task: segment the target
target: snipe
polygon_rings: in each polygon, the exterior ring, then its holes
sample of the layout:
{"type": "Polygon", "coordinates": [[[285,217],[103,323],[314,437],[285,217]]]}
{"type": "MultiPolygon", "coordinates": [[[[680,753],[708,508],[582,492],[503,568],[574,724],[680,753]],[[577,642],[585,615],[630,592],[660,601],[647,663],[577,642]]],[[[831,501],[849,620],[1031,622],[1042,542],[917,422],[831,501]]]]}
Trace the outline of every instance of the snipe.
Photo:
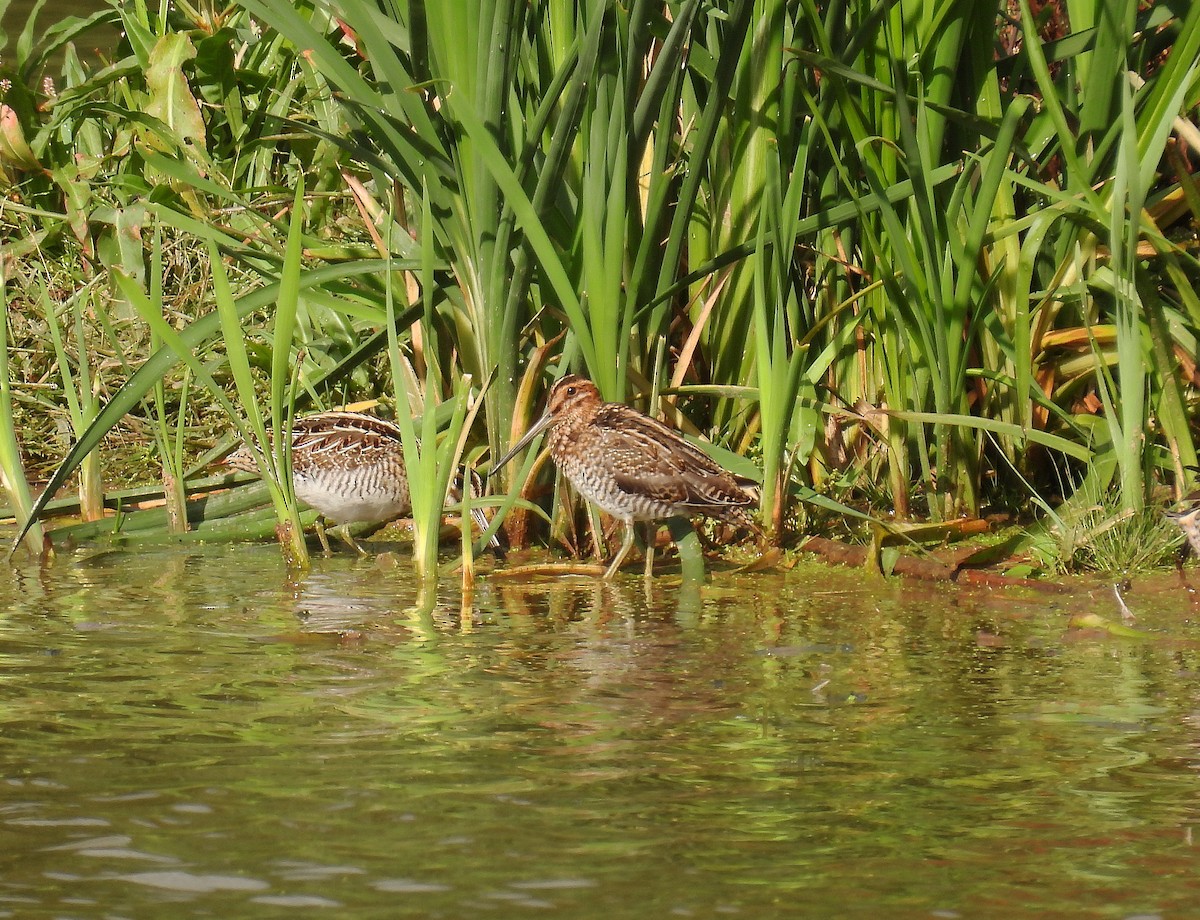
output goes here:
{"type": "MultiPolygon", "coordinates": [[[[1165,516],[1177,524],[1185,535],[1193,551],[1200,557],[1200,503],[1193,507],[1179,512],[1167,512],[1165,516]]],[[[1186,555],[1187,550],[1186,545],[1183,550],[1183,555],[1186,555]]]]}
{"type": "MultiPolygon", "coordinates": [[[[296,497],[338,526],[339,535],[360,554],[365,554],[346,529],[350,523],[384,523],[411,510],[410,494],[404,462],[400,429],[392,423],[366,414],[346,411],[327,411],[295,419],[292,431],[292,472],[296,497]]],[[[244,445],[224,460],[229,468],[258,473],[252,452],[244,445]]],[[[449,497],[453,502],[461,500],[462,480],[459,474],[452,485],[449,497]]],[[[482,480],[472,471],[472,497],[479,497],[483,493],[482,480]]],[[[472,508],[473,519],[484,530],[489,523],[479,508],[472,508]]],[[[321,526],[317,532],[326,553],[330,550],[321,526]]],[[[492,546],[498,548],[498,541],[493,537],[492,546]]]]}
{"type": "Polygon", "coordinates": [[[562,377],[550,390],[544,414],[493,468],[493,474],[549,426],[549,450],[556,464],[578,492],[625,525],[623,544],[603,576],[606,580],[616,573],[634,543],[634,521],[656,521],[675,516],[705,516],[756,529],[746,511],[757,502],[752,481],[728,472],[675,431],[635,409],[619,403],[605,403],[593,382],[574,374],[562,377]]]}

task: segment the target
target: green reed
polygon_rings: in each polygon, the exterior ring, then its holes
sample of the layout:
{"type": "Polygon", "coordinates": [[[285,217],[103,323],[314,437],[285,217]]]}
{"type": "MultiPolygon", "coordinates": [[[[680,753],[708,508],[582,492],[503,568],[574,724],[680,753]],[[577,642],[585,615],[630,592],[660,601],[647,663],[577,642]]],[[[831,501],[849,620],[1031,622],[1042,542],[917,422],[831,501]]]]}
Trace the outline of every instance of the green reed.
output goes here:
{"type": "MultiPolygon", "coordinates": [[[[322,400],[327,374],[367,393],[379,383],[368,359],[390,341],[393,389],[424,406],[471,399],[465,380],[496,379],[482,399],[483,430],[467,434],[499,451],[518,433],[547,363],[582,366],[611,398],[622,398],[658,372],[655,344],[664,337],[679,419],[763,467],[765,522],[779,531],[795,492],[835,480],[885,483],[881,497],[901,515],[974,513],[1011,489],[1056,490],[1061,466],[1113,466],[1120,507],[1138,508],[1162,482],[1181,495],[1196,484],[1196,386],[1184,375],[1200,334],[1199,263],[1175,238],[1181,220],[1200,221],[1200,189],[1184,169],[1169,170],[1179,117],[1195,112],[1200,8],[1063,0],[1063,35],[1021,3],[1019,21],[998,28],[994,9],[968,3],[851,4],[741,0],[718,8],[692,0],[573,6],[543,2],[342,2],[337,15],[286,0],[250,0],[221,14],[231,30],[268,25],[232,68],[231,40],[178,16],[169,22],[138,1],[111,13],[128,33],[115,66],[96,74],[71,57],[52,105],[22,70],[10,100],[38,169],[5,165],[17,207],[3,214],[19,260],[24,239],[59,243],[80,262],[133,266],[141,207],[171,230],[215,243],[245,277],[280,285],[287,230],[278,217],[300,183],[311,191],[305,253],[312,260],[289,339],[305,351],[280,347],[281,326],[247,329],[252,341],[274,339],[271,399],[277,414],[288,401],[281,355],[293,354],[307,396],[322,400]],[[403,299],[393,273],[423,266],[403,299]]],[[[183,327],[191,350],[211,347],[219,331],[197,319],[183,327]]],[[[121,401],[166,366],[154,356],[121,401]]],[[[89,431],[116,424],[106,404],[89,431]]],[[[431,484],[423,516],[444,499],[431,484]]]]}
{"type": "MultiPolygon", "coordinates": [[[[68,300],[68,315],[70,320],[76,357],[74,372],[57,313],[57,307],[51,300],[44,286],[41,290],[41,303],[55,353],[59,379],[67,405],[72,428],[77,439],[94,420],[98,410],[97,394],[99,379],[94,373],[84,331],[84,312],[92,306],[95,292],[93,286],[85,286],[68,300]]],[[[104,499],[99,452],[93,452],[80,464],[79,483],[80,514],[84,521],[98,520],[104,514],[104,499]]]]}
{"type": "MultiPolygon", "coordinates": [[[[411,362],[401,353],[391,263],[385,261],[385,286],[388,339],[387,347],[392,386],[397,408],[397,424],[401,433],[404,463],[409,490],[413,528],[413,559],[418,579],[427,587],[437,579],[439,538],[446,499],[455,471],[461,468],[464,444],[462,435],[480,406],[469,373],[456,380],[450,400],[451,411],[448,423],[439,434],[439,379],[434,361],[426,360],[423,385],[411,362]],[[420,432],[414,422],[411,410],[420,411],[420,432]]],[[[434,285],[434,265],[431,250],[426,247],[420,273],[423,340],[430,358],[437,351],[437,335],[433,321],[434,285]]],[[[426,230],[432,218],[431,201],[426,195],[422,200],[421,224],[426,230]]],[[[471,519],[464,514],[462,523],[464,543],[469,543],[471,519]]],[[[469,481],[464,474],[463,491],[469,491],[469,481]]],[[[464,570],[464,578],[469,574],[469,564],[464,570]]]]}
{"type": "Polygon", "coordinates": [[[0,323],[0,477],[19,524],[25,529],[24,538],[26,548],[33,554],[41,553],[43,541],[42,528],[32,516],[33,498],[25,473],[14,423],[12,378],[10,373],[8,331],[8,317],[9,303],[4,273],[0,270],[0,304],[4,309],[4,316],[0,323]]]}

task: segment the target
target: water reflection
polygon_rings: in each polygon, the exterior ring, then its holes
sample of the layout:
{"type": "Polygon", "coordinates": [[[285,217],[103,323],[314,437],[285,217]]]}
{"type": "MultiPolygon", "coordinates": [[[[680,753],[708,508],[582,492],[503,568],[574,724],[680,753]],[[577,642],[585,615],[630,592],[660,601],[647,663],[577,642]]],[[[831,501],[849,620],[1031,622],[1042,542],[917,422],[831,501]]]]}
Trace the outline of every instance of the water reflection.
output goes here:
{"type": "Polygon", "coordinates": [[[398,589],[397,583],[375,567],[343,568],[331,571],[316,570],[296,582],[284,586],[301,630],[311,633],[347,634],[372,627],[381,627],[394,619],[405,604],[403,599],[407,593],[398,589]]]}
{"type": "Polygon", "coordinates": [[[272,546],[79,556],[0,584],[0,833],[12,841],[0,862],[0,915],[238,915],[323,908],[400,917],[556,910],[577,917],[743,914],[841,916],[994,915],[998,917],[1189,912],[1197,897],[1191,831],[1196,821],[1200,671],[1187,600],[1165,594],[1139,606],[1154,641],[1130,642],[1067,629],[1071,614],[1096,608],[1105,596],[1008,596],[892,581],[821,569],[716,577],[687,596],[669,580],[482,579],[468,606],[451,580],[422,606],[402,555],[392,564],[337,557],[290,583],[272,546]]]}

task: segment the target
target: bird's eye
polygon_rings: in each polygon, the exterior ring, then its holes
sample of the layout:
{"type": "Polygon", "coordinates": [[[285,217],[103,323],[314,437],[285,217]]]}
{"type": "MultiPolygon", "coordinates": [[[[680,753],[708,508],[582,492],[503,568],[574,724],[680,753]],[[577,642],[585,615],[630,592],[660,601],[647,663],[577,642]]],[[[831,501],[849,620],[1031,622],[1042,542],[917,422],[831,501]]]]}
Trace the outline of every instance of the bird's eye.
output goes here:
{"type": "Polygon", "coordinates": [[[568,396],[572,396],[576,394],[576,386],[569,386],[566,391],[568,396]]]}

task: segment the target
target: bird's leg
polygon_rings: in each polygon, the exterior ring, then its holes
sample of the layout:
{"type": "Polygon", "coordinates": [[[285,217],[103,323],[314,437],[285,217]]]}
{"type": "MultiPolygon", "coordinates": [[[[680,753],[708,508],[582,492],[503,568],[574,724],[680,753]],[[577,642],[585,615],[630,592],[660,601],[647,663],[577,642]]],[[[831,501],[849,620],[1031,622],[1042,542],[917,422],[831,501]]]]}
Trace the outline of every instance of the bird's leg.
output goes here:
{"type": "Polygon", "coordinates": [[[1184,571],[1184,564],[1189,556],[1191,547],[1189,543],[1185,542],[1177,556],[1176,561],[1176,568],[1179,578],[1181,584],[1188,593],[1194,595],[1196,592],[1195,588],[1189,583],[1184,571]]]}
{"type": "Polygon", "coordinates": [[[653,564],[656,546],[655,546],[658,523],[654,521],[650,521],[646,523],[645,540],[645,558],[644,577],[648,579],[652,577],[653,564]]]}
{"type": "Polygon", "coordinates": [[[324,515],[318,516],[314,524],[314,529],[317,535],[325,557],[330,557],[332,554],[326,532],[324,515]]]}
{"type": "Polygon", "coordinates": [[[603,532],[603,528],[598,510],[589,504],[587,507],[587,515],[593,542],[593,549],[597,558],[602,559],[607,553],[607,548],[603,532]]]}
{"type": "Polygon", "coordinates": [[[338,536],[360,556],[365,557],[369,554],[355,541],[349,530],[349,523],[344,523],[336,528],[338,536]]]}
{"type": "Polygon", "coordinates": [[[610,564],[603,576],[604,580],[609,580],[615,575],[634,543],[634,525],[632,521],[623,522],[625,533],[622,545],[616,556],[610,564]]]}

